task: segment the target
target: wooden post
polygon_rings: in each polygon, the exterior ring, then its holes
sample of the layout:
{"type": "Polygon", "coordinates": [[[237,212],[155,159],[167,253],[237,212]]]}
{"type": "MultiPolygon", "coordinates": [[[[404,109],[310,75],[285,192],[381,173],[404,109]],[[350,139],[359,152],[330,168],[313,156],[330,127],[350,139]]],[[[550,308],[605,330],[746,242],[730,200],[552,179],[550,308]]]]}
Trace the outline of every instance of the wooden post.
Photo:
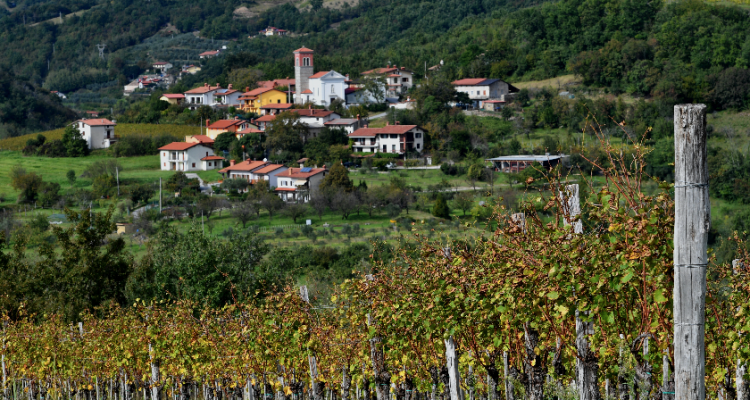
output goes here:
{"type": "Polygon", "coordinates": [[[506,400],[508,400],[512,399],[511,387],[509,381],[509,371],[508,358],[508,354],[507,352],[503,352],[504,375],[504,385],[506,400]]]}
{"type": "MultiPolygon", "coordinates": [[[[318,395],[317,386],[317,378],[318,374],[317,369],[317,363],[315,355],[310,354],[308,357],[310,372],[311,383],[312,399],[316,400],[320,400],[318,395]]],[[[309,295],[308,290],[306,286],[300,286],[300,295],[303,301],[307,302],[309,305],[309,295]]]]}
{"type": "Polygon", "coordinates": [[[444,340],[445,344],[446,358],[446,365],[448,370],[450,386],[450,400],[462,400],[460,385],[460,378],[458,358],[456,352],[456,344],[452,336],[444,340]]]}
{"type": "Polygon", "coordinates": [[[151,400],[159,400],[159,390],[158,385],[159,379],[159,364],[158,360],[154,359],[153,354],[153,349],[151,343],[149,343],[149,351],[151,374],[151,400]]]}
{"type": "MultiPolygon", "coordinates": [[[[381,338],[376,336],[370,339],[371,358],[373,365],[374,379],[375,383],[377,400],[388,400],[390,395],[388,384],[390,377],[384,370],[385,363],[383,351],[377,347],[381,340],[381,338]]],[[[368,326],[373,326],[375,323],[374,318],[372,318],[371,314],[367,314],[368,326]]],[[[373,275],[366,275],[366,280],[370,281],[374,280],[373,275]]]]}
{"type": "Polygon", "coordinates": [[[706,106],[701,104],[684,104],[675,106],[674,111],[675,167],[674,282],[674,300],[675,380],[675,399],[686,400],[705,400],[705,308],[707,253],[707,242],[710,225],[710,204],[708,187],[706,116],[706,106]]]}
{"type": "MultiPolygon", "coordinates": [[[[750,387],[748,387],[748,381],[744,379],[744,376],[747,372],[747,366],[741,359],[737,359],[737,362],[735,374],[736,400],[750,400],[750,387]]],[[[739,259],[732,260],[733,273],[736,275],[739,274],[741,269],[745,267],[739,259]]]]}
{"type": "Polygon", "coordinates": [[[670,380],[669,363],[669,359],[667,355],[663,355],[662,374],[662,385],[661,389],[662,393],[661,400],[668,400],[674,397],[669,397],[671,394],[669,388],[668,388],[670,380]]]}

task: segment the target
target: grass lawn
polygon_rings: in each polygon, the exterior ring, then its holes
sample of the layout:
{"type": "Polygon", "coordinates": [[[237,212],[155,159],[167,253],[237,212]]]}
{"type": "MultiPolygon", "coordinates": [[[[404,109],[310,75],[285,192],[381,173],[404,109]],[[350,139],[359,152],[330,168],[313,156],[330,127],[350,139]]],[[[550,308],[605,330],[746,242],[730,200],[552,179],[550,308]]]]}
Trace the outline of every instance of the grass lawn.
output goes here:
{"type": "MultiPolygon", "coordinates": [[[[19,193],[10,186],[10,171],[13,166],[20,165],[28,171],[41,175],[44,181],[60,183],[62,192],[82,188],[90,188],[92,184],[91,179],[80,178],[81,173],[96,161],[112,159],[105,152],[95,152],[87,157],[73,158],[52,158],[32,156],[26,157],[19,151],[0,151],[0,194],[5,195],[5,202],[0,202],[0,206],[13,204],[19,193]],[[73,187],[67,180],[66,172],[73,169],[78,177],[73,187]]],[[[118,158],[117,161],[122,168],[120,172],[120,181],[121,185],[133,183],[147,183],[158,182],[159,177],[167,179],[174,173],[170,171],[160,171],[159,166],[159,155],[154,155],[136,157],[118,158]]]]}

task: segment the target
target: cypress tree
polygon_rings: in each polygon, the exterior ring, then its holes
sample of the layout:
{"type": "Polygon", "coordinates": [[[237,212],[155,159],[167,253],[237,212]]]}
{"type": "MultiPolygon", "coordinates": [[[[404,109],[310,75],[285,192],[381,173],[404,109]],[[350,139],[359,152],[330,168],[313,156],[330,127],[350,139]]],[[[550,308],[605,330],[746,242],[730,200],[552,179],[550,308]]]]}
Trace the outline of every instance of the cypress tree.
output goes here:
{"type": "Polygon", "coordinates": [[[435,217],[439,218],[450,219],[450,211],[448,207],[447,203],[443,197],[442,194],[438,194],[438,195],[433,208],[432,213],[435,217]]]}

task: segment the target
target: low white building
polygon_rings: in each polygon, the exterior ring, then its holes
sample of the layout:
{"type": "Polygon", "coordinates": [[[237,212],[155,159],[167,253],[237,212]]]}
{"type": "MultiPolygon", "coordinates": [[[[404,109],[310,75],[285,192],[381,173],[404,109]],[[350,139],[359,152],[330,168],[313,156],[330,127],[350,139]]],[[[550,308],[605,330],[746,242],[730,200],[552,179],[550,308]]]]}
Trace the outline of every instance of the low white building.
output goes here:
{"type": "Polygon", "coordinates": [[[220,53],[220,51],[218,50],[214,50],[210,51],[206,51],[202,53],[198,54],[201,59],[206,58],[206,59],[218,56],[220,53]]]}
{"type": "Polygon", "coordinates": [[[211,106],[214,104],[214,94],[217,90],[221,89],[220,85],[212,86],[205,82],[204,85],[190,90],[184,93],[185,97],[185,104],[192,110],[204,105],[211,106]]]}
{"type": "Polygon", "coordinates": [[[274,190],[283,201],[294,202],[307,202],[318,193],[319,186],[328,171],[324,168],[318,168],[305,167],[301,168],[290,168],[283,172],[276,175],[278,185],[274,190]]]}
{"type": "Polygon", "coordinates": [[[202,143],[174,142],[158,149],[160,153],[161,170],[181,171],[185,172],[203,170],[203,171],[215,169],[221,167],[223,158],[215,155],[212,148],[202,143]]]}
{"type": "Polygon", "coordinates": [[[332,111],[308,108],[309,109],[293,109],[287,110],[297,114],[300,116],[299,121],[307,126],[310,137],[317,137],[320,132],[324,127],[326,123],[340,118],[340,115],[332,111]]]}
{"type": "Polygon", "coordinates": [[[170,69],[173,68],[173,64],[169,63],[170,62],[157,61],[152,64],[152,67],[156,70],[160,70],[161,72],[165,72],[170,69]]]}
{"type": "Polygon", "coordinates": [[[383,88],[386,97],[398,97],[406,92],[413,87],[414,83],[412,71],[402,67],[392,66],[390,65],[384,68],[379,68],[363,72],[362,75],[364,78],[371,79],[377,77],[381,77],[384,81],[385,87],[383,88]]]}
{"type": "Polygon", "coordinates": [[[343,129],[347,134],[347,135],[351,134],[358,129],[364,127],[367,123],[368,119],[354,118],[339,118],[324,123],[324,126],[328,127],[332,129],[343,129]]]}
{"type": "Polygon", "coordinates": [[[265,29],[258,32],[262,36],[286,36],[288,33],[288,31],[283,29],[278,28],[269,26],[265,29]]]}
{"type": "Polygon", "coordinates": [[[353,141],[352,147],[354,152],[377,152],[403,154],[406,152],[422,152],[424,148],[424,131],[416,125],[401,125],[397,123],[396,125],[390,125],[380,128],[361,128],[348,135],[353,141]]]}
{"type": "Polygon", "coordinates": [[[519,91],[516,87],[499,79],[472,78],[468,78],[451,82],[456,91],[466,93],[473,102],[475,107],[482,107],[482,102],[486,100],[496,100],[507,101],[511,99],[511,95],[519,91]]]}
{"type": "Polygon", "coordinates": [[[79,131],[84,139],[87,141],[89,149],[97,149],[108,148],[118,140],[118,137],[114,134],[115,121],[111,121],[107,119],[95,118],[97,119],[82,119],[75,122],[74,125],[79,131]]]}

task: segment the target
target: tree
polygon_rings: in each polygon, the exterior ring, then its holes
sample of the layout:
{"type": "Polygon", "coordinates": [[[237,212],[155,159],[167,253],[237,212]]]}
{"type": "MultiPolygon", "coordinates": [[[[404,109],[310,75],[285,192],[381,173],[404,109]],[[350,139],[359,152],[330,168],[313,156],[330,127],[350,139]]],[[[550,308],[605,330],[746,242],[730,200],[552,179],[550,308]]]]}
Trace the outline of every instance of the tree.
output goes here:
{"type": "Polygon", "coordinates": [[[93,181],[92,188],[93,194],[97,197],[102,198],[109,197],[114,189],[117,185],[115,177],[111,175],[107,174],[103,174],[96,177],[93,181]]]}
{"type": "Polygon", "coordinates": [[[476,164],[470,166],[467,172],[467,178],[471,183],[474,190],[476,190],[476,181],[480,179],[482,177],[484,168],[480,165],[476,164]]]}
{"type": "Polygon", "coordinates": [[[505,120],[509,120],[514,114],[513,109],[509,106],[505,105],[501,110],[501,115],[505,120]]]}
{"type": "Polygon", "coordinates": [[[322,181],[319,186],[320,191],[328,189],[338,190],[340,189],[349,192],[353,189],[353,184],[348,175],[348,170],[340,163],[336,163],[322,181]]]}
{"type": "Polygon", "coordinates": [[[72,125],[67,125],[63,134],[62,141],[67,153],[67,157],[81,157],[89,154],[89,146],[87,142],[76,127],[72,125]]]}
{"type": "Polygon", "coordinates": [[[70,170],[66,173],[66,177],[71,186],[72,186],[75,184],[76,180],[76,174],[74,170],[70,170]]]}
{"type": "Polygon", "coordinates": [[[33,203],[36,199],[40,188],[43,182],[41,176],[33,172],[28,172],[23,168],[17,165],[12,167],[10,172],[11,184],[12,187],[20,192],[18,198],[18,203],[33,203]]]}
{"type": "Polygon", "coordinates": [[[205,216],[208,221],[213,213],[215,211],[219,208],[221,200],[217,197],[211,196],[201,195],[200,199],[197,202],[195,211],[195,215],[202,214],[200,215],[205,216]]]}
{"type": "Polygon", "coordinates": [[[342,188],[334,195],[333,199],[333,203],[334,207],[337,211],[341,212],[344,219],[348,219],[348,216],[352,214],[359,206],[359,201],[353,193],[347,192],[342,188]]]}
{"type": "Polygon", "coordinates": [[[463,211],[463,216],[466,216],[466,212],[472,208],[474,203],[473,198],[472,192],[465,191],[458,194],[454,199],[453,203],[455,208],[459,209],[463,211]]]}
{"type": "Polygon", "coordinates": [[[272,221],[272,218],[276,211],[282,208],[284,205],[283,201],[276,194],[272,193],[266,193],[261,197],[260,202],[260,206],[264,209],[269,213],[269,221],[272,221]]]}
{"type": "Polygon", "coordinates": [[[277,115],[275,119],[269,123],[266,129],[266,148],[273,152],[278,153],[284,151],[297,152],[301,152],[303,148],[303,137],[307,137],[308,131],[306,124],[300,122],[300,117],[298,113],[288,112],[284,112],[277,115]]]}
{"type": "Polygon", "coordinates": [[[301,203],[292,203],[285,206],[284,213],[288,216],[292,218],[295,224],[297,223],[297,218],[303,217],[308,211],[308,207],[301,203]]]}
{"type": "Polygon", "coordinates": [[[128,187],[128,189],[131,201],[135,204],[141,203],[145,203],[155,194],[155,190],[149,185],[139,184],[135,184],[128,187]]]}
{"type": "Polygon", "coordinates": [[[448,207],[447,203],[442,195],[443,194],[438,194],[435,203],[433,207],[432,213],[435,217],[439,218],[450,219],[450,211],[448,207]]]}
{"type": "Polygon", "coordinates": [[[239,90],[244,90],[244,88],[253,88],[257,86],[258,80],[262,77],[263,73],[261,70],[250,68],[237,68],[230,71],[228,77],[229,82],[233,85],[233,87],[239,90]]]}
{"type": "Polygon", "coordinates": [[[318,193],[310,199],[309,204],[313,209],[320,219],[322,219],[322,216],[329,204],[328,195],[328,191],[318,191],[318,193]]]}
{"type": "Polygon", "coordinates": [[[42,183],[39,189],[39,202],[41,203],[42,207],[51,206],[60,199],[60,185],[55,182],[42,182],[42,183]]]}
{"type": "Polygon", "coordinates": [[[242,201],[235,204],[229,213],[242,224],[243,229],[245,228],[247,223],[257,217],[257,212],[256,208],[254,204],[248,201],[242,201]]]}
{"type": "Polygon", "coordinates": [[[219,151],[229,151],[232,147],[235,143],[236,145],[237,139],[234,133],[230,132],[221,132],[216,138],[214,142],[214,148],[219,151]]]}
{"type": "Polygon", "coordinates": [[[317,12],[317,11],[321,9],[323,5],[323,0],[311,0],[310,2],[312,10],[317,12]]]}

